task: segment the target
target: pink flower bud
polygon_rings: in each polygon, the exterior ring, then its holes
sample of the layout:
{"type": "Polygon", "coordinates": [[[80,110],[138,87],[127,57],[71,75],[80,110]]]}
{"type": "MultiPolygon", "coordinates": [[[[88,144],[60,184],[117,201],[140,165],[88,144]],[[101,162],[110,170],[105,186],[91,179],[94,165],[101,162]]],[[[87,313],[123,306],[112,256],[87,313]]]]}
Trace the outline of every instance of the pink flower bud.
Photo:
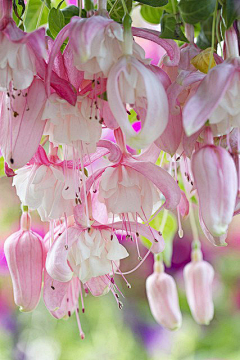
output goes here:
{"type": "Polygon", "coordinates": [[[223,235],[227,230],[233,216],[236,200],[238,183],[237,185],[237,171],[233,160],[230,154],[224,149],[218,146],[210,145],[206,145],[195,152],[192,158],[192,168],[194,179],[194,185],[196,186],[199,198],[199,202],[202,219],[207,229],[211,234],[213,236],[217,237],[223,235]]]}
{"type": "Polygon", "coordinates": [[[4,244],[4,250],[11,276],[13,285],[14,299],[15,303],[20,307],[20,310],[26,312],[34,310],[38,304],[41,295],[42,279],[42,274],[44,258],[44,254],[41,236],[28,229],[30,228],[30,218],[27,213],[23,213],[21,220],[22,229],[8,237],[4,244]]]}
{"type": "Polygon", "coordinates": [[[212,266],[207,262],[202,260],[202,252],[199,250],[194,250],[192,253],[192,260],[189,264],[185,266],[184,271],[184,278],[188,303],[193,317],[196,322],[200,324],[208,325],[212,319],[214,314],[214,307],[212,299],[212,284],[214,276],[214,271],[212,266]]]}
{"type": "Polygon", "coordinates": [[[182,316],[180,311],[177,290],[174,278],[164,272],[162,264],[156,263],[154,273],[148,277],[146,283],[146,287],[147,295],[151,311],[153,316],[158,323],[163,326],[170,330],[174,330],[178,329],[181,325],[182,321],[182,316]]]}

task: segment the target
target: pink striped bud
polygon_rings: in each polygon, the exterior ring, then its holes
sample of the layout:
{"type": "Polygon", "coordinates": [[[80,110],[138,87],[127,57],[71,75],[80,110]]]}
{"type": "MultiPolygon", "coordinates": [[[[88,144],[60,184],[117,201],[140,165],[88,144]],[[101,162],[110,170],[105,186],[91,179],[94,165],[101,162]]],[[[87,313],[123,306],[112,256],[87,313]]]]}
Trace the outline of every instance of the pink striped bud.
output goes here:
{"type": "Polygon", "coordinates": [[[44,252],[41,237],[37,234],[30,230],[30,217],[28,213],[24,212],[21,219],[21,229],[17,232],[8,237],[4,244],[4,251],[11,276],[13,285],[14,299],[15,303],[20,307],[20,310],[26,312],[34,310],[38,304],[41,295],[42,279],[42,273],[44,262],[44,252]]]}
{"type": "Polygon", "coordinates": [[[206,145],[198,150],[192,157],[192,168],[194,179],[194,185],[196,186],[199,198],[199,202],[202,219],[208,231],[210,232],[212,236],[218,237],[226,233],[233,216],[236,200],[238,186],[237,179],[237,171],[233,160],[230,154],[224,149],[218,146],[210,145],[206,145]]]}
{"type": "Polygon", "coordinates": [[[154,273],[147,278],[146,285],[146,290],[149,303],[152,314],[156,321],[161,325],[170,330],[176,330],[181,326],[182,322],[182,316],[180,311],[177,291],[176,284],[173,278],[169,275],[164,272],[164,268],[162,263],[156,262],[154,268],[154,273]]]}
{"type": "Polygon", "coordinates": [[[201,250],[197,249],[192,251],[192,261],[184,267],[184,278],[187,298],[190,309],[193,317],[196,322],[200,324],[208,325],[212,319],[214,315],[214,307],[212,299],[212,284],[214,276],[214,270],[212,266],[207,262],[202,260],[202,254],[201,250]]]}

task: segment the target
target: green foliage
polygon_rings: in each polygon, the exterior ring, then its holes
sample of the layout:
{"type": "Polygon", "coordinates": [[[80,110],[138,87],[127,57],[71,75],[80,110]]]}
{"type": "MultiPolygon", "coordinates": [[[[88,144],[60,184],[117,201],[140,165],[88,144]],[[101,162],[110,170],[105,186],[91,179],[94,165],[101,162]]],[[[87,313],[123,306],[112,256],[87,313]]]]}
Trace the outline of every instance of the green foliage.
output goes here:
{"type": "Polygon", "coordinates": [[[180,10],[181,15],[183,19],[186,23],[193,24],[206,20],[214,11],[216,3],[216,0],[181,0],[178,6],[180,10]]]}
{"type": "Polygon", "coordinates": [[[27,32],[30,32],[35,30],[38,23],[40,27],[42,24],[47,24],[49,10],[44,4],[41,0],[29,0],[28,7],[26,11],[24,23],[25,28],[27,32]]]}
{"type": "MultiPolygon", "coordinates": [[[[122,1],[120,0],[108,0],[107,7],[108,12],[109,10],[109,14],[110,14],[112,19],[121,24],[125,13],[122,5],[122,1]]],[[[132,9],[132,0],[127,0],[125,1],[127,8],[128,12],[130,13],[132,9]]]]}
{"type": "Polygon", "coordinates": [[[153,8],[153,7],[146,5],[142,5],[141,8],[140,12],[143,18],[148,22],[152,24],[159,24],[163,13],[163,8],[159,7],[159,8],[157,7],[153,8]]]}
{"type": "Polygon", "coordinates": [[[227,29],[230,28],[234,21],[234,20],[239,19],[240,19],[240,1],[238,0],[225,0],[223,3],[223,9],[222,13],[225,23],[227,29]]]}
{"type": "Polygon", "coordinates": [[[209,18],[201,23],[201,29],[197,39],[197,46],[202,49],[207,49],[205,48],[211,47],[212,30],[212,26],[213,18],[212,16],[209,18]]]}
{"type": "Polygon", "coordinates": [[[161,33],[160,37],[162,38],[180,40],[186,42],[188,42],[187,38],[186,38],[181,29],[181,23],[177,22],[175,15],[164,12],[162,17],[161,20],[161,33]]]}
{"type": "Polygon", "coordinates": [[[51,0],[40,0],[49,8],[47,9],[51,9],[51,0]]]}
{"type": "Polygon", "coordinates": [[[55,38],[59,32],[65,25],[65,19],[63,14],[61,10],[59,9],[52,8],[49,13],[48,19],[48,23],[49,29],[53,37],[55,38]]]}
{"type": "Polygon", "coordinates": [[[141,1],[137,1],[140,3],[151,6],[152,7],[159,7],[164,6],[168,4],[168,0],[139,0],[141,1]]]}
{"type": "Polygon", "coordinates": [[[65,25],[68,24],[73,16],[77,16],[79,15],[79,11],[78,7],[74,6],[75,5],[71,5],[67,7],[66,7],[63,9],[61,11],[64,17],[65,25]]]}

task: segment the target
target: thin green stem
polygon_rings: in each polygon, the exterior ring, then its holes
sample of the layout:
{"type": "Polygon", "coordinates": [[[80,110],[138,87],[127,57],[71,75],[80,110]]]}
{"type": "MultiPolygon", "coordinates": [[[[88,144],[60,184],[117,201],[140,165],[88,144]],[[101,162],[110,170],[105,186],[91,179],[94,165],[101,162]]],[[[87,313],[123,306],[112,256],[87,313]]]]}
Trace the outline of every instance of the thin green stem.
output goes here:
{"type": "MultiPolygon", "coordinates": [[[[120,0],[116,0],[111,8],[109,12],[109,16],[112,16],[110,15],[114,12],[117,5],[119,1],[120,0]]],[[[108,0],[108,2],[111,6],[112,3],[108,0]]]]}
{"type": "Polygon", "coordinates": [[[121,0],[123,7],[125,15],[129,13],[126,5],[125,0],[121,0]]]}
{"type": "Polygon", "coordinates": [[[214,45],[215,39],[215,35],[216,21],[218,5],[218,1],[216,1],[216,4],[215,9],[213,15],[212,32],[211,46],[211,50],[209,62],[208,71],[212,68],[211,67],[213,59],[214,45]]]}
{"type": "Polygon", "coordinates": [[[79,13],[79,17],[81,17],[82,9],[82,0],[78,0],[78,5],[79,13]]]}
{"type": "Polygon", "coordinates": [[[171,0],[171,2],[173,10],[173,14],[176,15],[177,11],[176,10],[175,1],[173,0],[171,0]]]}
{"type": "Polygon", "coordinates": [[[198,231],[196,223],[195,218],[191,201],[191,199],[189,199],[189,215],[191,228],[193,236],[193,240],[192,244],[193,248],[200,248],[200,242],[199,238],[198,231]]]}

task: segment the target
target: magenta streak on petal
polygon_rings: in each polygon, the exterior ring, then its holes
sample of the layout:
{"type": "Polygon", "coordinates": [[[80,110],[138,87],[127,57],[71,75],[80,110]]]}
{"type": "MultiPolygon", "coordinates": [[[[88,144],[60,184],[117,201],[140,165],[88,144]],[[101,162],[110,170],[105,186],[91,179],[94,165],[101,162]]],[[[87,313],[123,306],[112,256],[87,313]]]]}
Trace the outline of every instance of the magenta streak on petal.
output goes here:
{"type": "Polygon", "coordinates": [[[46,78],[45,80],[46,88],[47,95],[49,98],[50,94],[50,85],[51,75],[54,64],[54,60],[63,42],[68,36],[69,34],[70,24],[68,24],[60,31],[56,38],[50,55],[48,64],[46,78]]]}

